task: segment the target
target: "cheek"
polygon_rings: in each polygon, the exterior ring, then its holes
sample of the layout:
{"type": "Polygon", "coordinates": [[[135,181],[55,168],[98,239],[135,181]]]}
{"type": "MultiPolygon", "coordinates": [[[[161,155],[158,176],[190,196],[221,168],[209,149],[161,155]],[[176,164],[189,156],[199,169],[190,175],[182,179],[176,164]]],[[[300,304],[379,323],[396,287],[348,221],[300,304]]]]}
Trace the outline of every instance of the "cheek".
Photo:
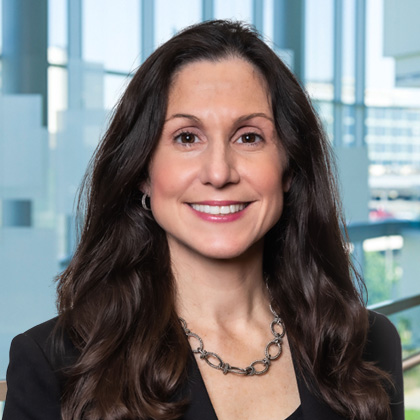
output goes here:
{"type": "Polygon", "coordinates": [[[265,222],[270,229],[281,217],[283,211],[284,199],[284,192],[283,186],[284,184],[282,167],[279,167],[278,163],[273,165],[266,165],[264,170],[260,172],[258,187],[263,197],[264,195],[265,207],[265,222]]]}
{"type": "Polygon", "coordinates": [[[279,198],[283,196],[285,182],[284,182],[282,165],[281,167],[277,162],[272,162],[272,164],[261,165],[258,172],[259,172],[258,181],[259,187],[264,194],[271,195],[275,199],[279,198]]]}
{"type": "Polygon", "coordinates": [[[156,201],[170,197],[176,194],[177,188],[177,184],[175,181],[174,177],[169,168],[165,170],[160,171],[151,173],[150,182],[150,194],[152,201],[156,201]]]}
{"type": "Polygon", "coordinates": [[[170,157],[162,159],[160,159],[154,162],[149,171],[149,178],[150,196],[152,197],[152,201],[162,200],[181,195],[188,187],[191,184],[193,173],[191,166],[186,163],[170,157]]]}
{"type": "Polygon", "coordinates": [[[166,166],[161,168],[155,167],[150,171],[149,190],[151,209],[154,219],[164,230],[168,230],[168,223],[171,219],[170,215],[174,213],[174,209],[170,204],[176,201],[177,193],[177,185],[171,172],[170,167],[166,166]]]}

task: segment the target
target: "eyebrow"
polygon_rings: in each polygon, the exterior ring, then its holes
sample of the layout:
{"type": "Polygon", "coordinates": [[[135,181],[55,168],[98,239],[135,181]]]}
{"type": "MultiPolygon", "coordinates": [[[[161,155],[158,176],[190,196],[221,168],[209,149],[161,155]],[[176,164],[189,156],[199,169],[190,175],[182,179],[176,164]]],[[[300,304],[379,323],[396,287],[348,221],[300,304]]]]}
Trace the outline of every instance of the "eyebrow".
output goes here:
{"type": "MultiPolygon", "coordinates": [[[[239,123],[258,117],[261,117],[267,119],[273,123],[274,123],[274,119],[270,117],[264,113],[253,113],[251,114],[245,115],[240,117],[234,122],[239,123]]],[[[201,120],[199,118],[193,115],[189,114],[177,113],[179,114],[174,114],[165,120],[165,123],[173,119],[179,118],[188,119],[200,124],[201,120]]]]}

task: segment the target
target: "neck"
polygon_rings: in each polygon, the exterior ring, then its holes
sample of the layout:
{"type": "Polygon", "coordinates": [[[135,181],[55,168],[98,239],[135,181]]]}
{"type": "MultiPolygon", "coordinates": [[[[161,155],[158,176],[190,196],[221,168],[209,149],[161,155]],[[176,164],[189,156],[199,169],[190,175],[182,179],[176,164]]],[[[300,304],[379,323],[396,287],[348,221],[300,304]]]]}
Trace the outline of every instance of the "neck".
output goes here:
{"type": "Polygon", "coordinates": [[[187,320],[192,320],[199,325],[203,323],[217,325],[224,324],[224,325],[247,322],[254,317],[256,313],[267,312],[269,299],[262,272],[262,246],[258,245],[255,249],[251,249],[246,254],[234,259],[225,260],[205,258],[200,255],[185,255],[185,250],[171,249],[172,265],[177,288],[176,307],[179,316],[187,320]]]}

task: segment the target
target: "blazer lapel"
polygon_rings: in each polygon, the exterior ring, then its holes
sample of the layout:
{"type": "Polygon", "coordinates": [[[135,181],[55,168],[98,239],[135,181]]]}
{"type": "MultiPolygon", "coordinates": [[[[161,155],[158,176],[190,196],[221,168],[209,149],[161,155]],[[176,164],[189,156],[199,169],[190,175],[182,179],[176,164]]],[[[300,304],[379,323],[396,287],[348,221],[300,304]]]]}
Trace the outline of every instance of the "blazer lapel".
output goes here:
{"type": "MultiPolygon", "coordinates": [[[[195,359],[192,353],[188,367],[188,377],[181,392],[181,398],[187,398],[190,402],[182,420],[218,420],[195,359]]],[[[305,419],[316,420],[346,420],[336,413],[327,405],[314,396],[308,388],[305,382],[301,376],[297,371],[295,366],[296,376],[303,414],[305,419]]]]}
{"type": "Polygon", "coordinates": [[[198,367],[193,354],[191,352],[191,356],[188,367],[188,377],[182,392],[184,398],[186,397],[190,401],[187,410],[181,420],[217,420],[217,417],[198,367]]]}
{"type": "Polygon", "coordinates": [[[298,386],[303,414],[303,419],[320,420],[346,420],[341,416],[339,415],[331,409],[328,405],[321,401],[317,398],[311,393],[301,375],[296,372],[296,375],[298,386]]]}

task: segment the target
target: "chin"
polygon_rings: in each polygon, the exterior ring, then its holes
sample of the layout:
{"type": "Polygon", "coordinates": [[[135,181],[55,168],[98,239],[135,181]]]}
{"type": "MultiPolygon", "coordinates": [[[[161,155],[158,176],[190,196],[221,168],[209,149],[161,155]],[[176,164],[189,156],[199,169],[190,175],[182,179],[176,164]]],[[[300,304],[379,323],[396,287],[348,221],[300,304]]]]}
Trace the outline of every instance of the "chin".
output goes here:
{"type": "Polygon", "coordinates": [[[244,253],[235,253],[219,252],[216,252],[212,253],[204,254],[202,255],[210,259],[219,260],[225,260],[225,261],[238,259],[242,257],[244,253]]]}
{"type": "Polygon", "coordinates": [[[223,246],[207,247],[198,252],[203,256],[210,259],[229,260],[240,259],[246,257],[246,258],[250,257],[250,254],[255,255],[255,244],[248,247],[228,246],[227,247],[225,243],[223,246]]]}
{"type": "Polygon", "coordinates": [[[243,241],[233,240],[227,236],[214,238],[201,238],[201,240],[193,240],[183,241],[171,235],[168,239],[169,247],[174,256],[176,254],[185,258],[189,258],[188,256],[195,258],[206,258],[210,260],[228,260],[241,259],[245,257],[249,260],[252,257],[259,254],[263,249],[263,240],[249,241],[251,240],[243,241]]]}

